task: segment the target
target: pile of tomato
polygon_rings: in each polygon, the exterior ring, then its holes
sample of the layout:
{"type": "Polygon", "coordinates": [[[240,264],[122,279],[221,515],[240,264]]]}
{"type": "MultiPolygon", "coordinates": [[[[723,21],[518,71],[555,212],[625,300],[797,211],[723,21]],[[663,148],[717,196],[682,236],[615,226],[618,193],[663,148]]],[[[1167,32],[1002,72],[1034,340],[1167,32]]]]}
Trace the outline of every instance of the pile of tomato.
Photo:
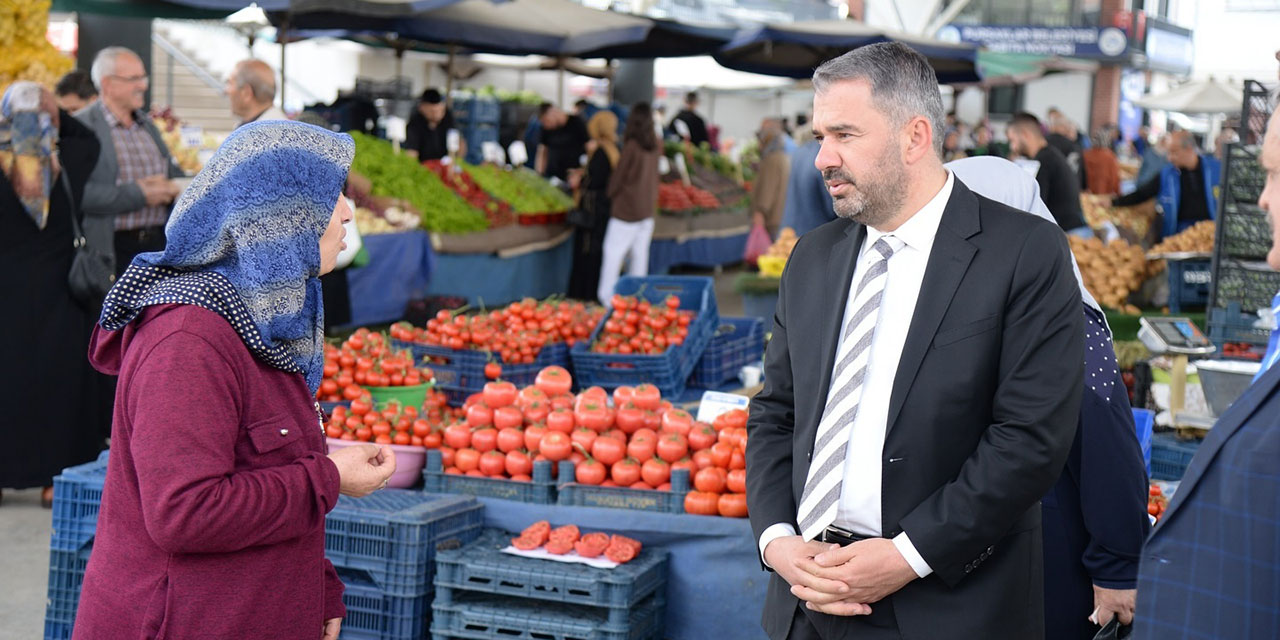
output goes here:
{"type": "Polygon", "coordinates": [[[603,555],[611,561],[621,564],[631,561],[638,555],[643,547],[639,541],[617,534],[611,535],[601,532],[582,534],[576,525],[569,524],[553,529],[548,521],[539,521],[524,529],[518,537],[512,539],[512,546],[518,549],[528,551],[543,547],[548,554],[565,555],[572,551],[583,558],[595,558],[603,555]]]}
{"type": "Polygon", "coordinates": [[[412,386],[422,384],[433,379],[433,373],[430,369],[416,367],[412,355],[403,350],[397,351],[389,347],[386,335],[372,332],[366,328],[360,328],[344,341],[341,347],[327,344],[325,348],[323,378],[317,393],[317,400],[332,402],[355,400],[365,394],[365,387],[412,386]]]}
{"type": "Polygon", "coordinates": [[[470,349],[490,352],[504,364],[532,364],[546,345],[563,342],[570,346],[587,339],[605,313],[601,306],[561,300],[538,301],[527,297],[500,310],[470,315],[460,310],[441,310],[423,329],[402,321],[391,328],[391,337],[408,342],[444,347],[457,350],[470,349]]]}
{"type": "Polygon", "coordinates": [[[443,432],[446,426],[460,417],[461,411],[449,408],[445,394],[433,389],[428,391],[428,397],[422,408],[411,406],[402,406],[396,401],[391,401],[379,408],[374,407],[368,392],[352,400],[349,408],[341,405],[335,407],[325,426],[325,433],[328,438],[389,444],[419,446],[430,449],[439,448],[443,441],[443,432]]]}
{"type": "Polygon", "coordinates": [[[746,424],[748,415],[746,411],[738,409],[720,415],[713,422],[708,433],[713,432],[717,434],[717,443],[708,449],[694,454],[694,461],[698,471],[692,476],[693,488],[685,497],[685,509],[687,513],[702,515],[720,515],[726,517],[747,517],[745,456],[747,440],[746,424]]]}
{"type": "Polygon", "coordinates": [[[1162,489],[1157,484],[1151,483],[1149,488],[1148,513],[1158,520],[1162,516],[1168,505],[1168,499],[1163,493],[1162,489]]]}
{"type": "Polygon", "coordinates": [[[667,296],[661,303],[655,304],[638,297],[615,294],[611,300],[612,313],[591,347],[591,352],[630,355],[655,355],[665,353],[669,348],[683,344],[688,335],[690,327],[697,313],[690,310],[679,310],[680,299],[673,295],[667,296]]]}

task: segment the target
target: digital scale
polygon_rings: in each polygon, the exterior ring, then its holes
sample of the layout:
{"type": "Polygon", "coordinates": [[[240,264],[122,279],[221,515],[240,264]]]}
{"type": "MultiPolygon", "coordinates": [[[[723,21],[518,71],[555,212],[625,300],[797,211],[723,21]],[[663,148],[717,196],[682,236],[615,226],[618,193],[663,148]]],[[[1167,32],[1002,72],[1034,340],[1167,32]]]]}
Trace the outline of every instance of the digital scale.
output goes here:
{"type": "Polygon", "coordinates": [[[1176,427],[1186,422],[1191,427],[1207,428],[1212,425],[1212,419],[1206,424],[1203,416],[1192,416],[1182,413],[1184,408],[1188,364],[1189,356],[1201,356],[1214,353],[1217,349],[1190,319],[1182,317],[1141,317],[1138,339],[1154,354],[1168,354],[1172,360],[1170,388],[1170,414],[1176,427]]]}

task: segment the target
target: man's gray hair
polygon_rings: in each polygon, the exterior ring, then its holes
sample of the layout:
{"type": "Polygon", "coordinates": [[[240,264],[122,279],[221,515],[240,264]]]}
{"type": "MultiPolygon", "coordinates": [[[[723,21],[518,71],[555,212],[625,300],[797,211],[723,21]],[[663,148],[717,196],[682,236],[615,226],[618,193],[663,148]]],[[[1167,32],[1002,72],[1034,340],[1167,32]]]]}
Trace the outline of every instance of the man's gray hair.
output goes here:
{"type": "Polygon", "coordinates": [[[263,69],[266,65],[255,59],[250,59],[237,64],[232,73],[233,83],[237,89],[247,85],[251,88],[254,99],[260,103],[273,103],[276,92],[276,85],[273,72],[262,73],[263,69]]]}
{"type": "Polygon", "coordinates": [[[107,76],[115,75],[119,57],[125,55],[132,56],[140,60],[139,56],[129,48],[118,46],[111,46],[98,51],[91,66],[91,77],[94,84],[101,93],[102,89],[102,82],[107,76]]]}
{"type": "Polygon", "coordinates": [[[902,126],[913,117],[925,117],[931,124],[935,152],[941,157],[943,145],[944,115],[939,87],[935,71],[921,54],[900,43],[879,43],[858,48],[824,63],[815,70],[812,81],[816,93],[823,93],[834,83],[853,80],[865,80],[870,83],[872,95],[893,126],[902,126]]]}

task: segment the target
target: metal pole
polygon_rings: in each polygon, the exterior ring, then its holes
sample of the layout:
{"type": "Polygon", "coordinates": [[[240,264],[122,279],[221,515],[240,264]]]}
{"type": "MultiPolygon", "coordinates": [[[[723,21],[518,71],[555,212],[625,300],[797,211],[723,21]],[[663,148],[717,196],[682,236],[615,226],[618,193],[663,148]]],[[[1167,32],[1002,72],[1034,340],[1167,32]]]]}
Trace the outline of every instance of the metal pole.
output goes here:
{"type": "Polygon", "coordinates": [[[288,17],[282,23],[279,30],[280,56],[280,74],[281,78],[280,91],[280,100],[281,108],[284,108],[285,102],[287,84],[286,67],[286,53],[288,33],[288,17]]]}
{"type": "Polygon", "coordinates": [[[452,94],[454,79],[454,67],[457,49],[457,44],[449,44],[448,57],[446,69],[446,104],[451,108],[453,103],[452,98],[452,94]]]}
{"type": "Polygon", "coordinates": [[[559,106],[564,107],[565,105],[565,71],[563,58],[558,58],[557,61],[559,66],[557,80],[557,101],[559,106]]]}
{"type": "Polygon", "coordinates": [[[171,108],[174,104],[174,56],[166,51],[167,67],[166,87],[168,104],[171,108]]]}

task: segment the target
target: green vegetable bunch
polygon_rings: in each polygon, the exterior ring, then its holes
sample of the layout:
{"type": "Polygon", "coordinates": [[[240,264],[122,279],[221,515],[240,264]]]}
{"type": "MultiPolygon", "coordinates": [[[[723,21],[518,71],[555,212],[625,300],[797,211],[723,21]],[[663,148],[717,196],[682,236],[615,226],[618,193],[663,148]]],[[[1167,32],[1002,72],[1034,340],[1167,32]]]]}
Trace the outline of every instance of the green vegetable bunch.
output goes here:
{"type": "Polygon", "coordinates": [[[436,175],[423,167],[410,157],[396,153],[389,142],[356,132],[351,132],[357,150],[351,169],[372,181],[374,195],[404,199],[421,212],[421,228],[428,231],[444,233],[466,233],[485,230],[490,225],[483,213],[463,200],[436,175]]]}

